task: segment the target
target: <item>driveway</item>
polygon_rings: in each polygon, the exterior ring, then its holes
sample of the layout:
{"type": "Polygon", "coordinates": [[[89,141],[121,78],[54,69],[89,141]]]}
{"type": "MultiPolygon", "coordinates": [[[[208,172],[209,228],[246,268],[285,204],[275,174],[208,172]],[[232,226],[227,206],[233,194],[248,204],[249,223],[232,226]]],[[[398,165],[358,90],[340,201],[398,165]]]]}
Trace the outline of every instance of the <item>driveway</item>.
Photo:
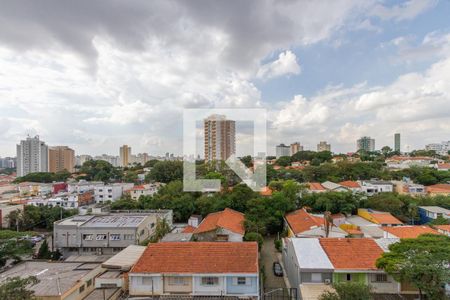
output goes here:
{"type": "Polygon", "coordinates": [[[278,277],[273,274],[273,262],[278,261],[278,253],[274,245],[274,237],[270,237],[265,237],[263,245],[261,251],[261,263],[264,267],[266,276],[264,286],[265,291],[272,290],[278,288],[287,288],[283,277],[278,277]]]}

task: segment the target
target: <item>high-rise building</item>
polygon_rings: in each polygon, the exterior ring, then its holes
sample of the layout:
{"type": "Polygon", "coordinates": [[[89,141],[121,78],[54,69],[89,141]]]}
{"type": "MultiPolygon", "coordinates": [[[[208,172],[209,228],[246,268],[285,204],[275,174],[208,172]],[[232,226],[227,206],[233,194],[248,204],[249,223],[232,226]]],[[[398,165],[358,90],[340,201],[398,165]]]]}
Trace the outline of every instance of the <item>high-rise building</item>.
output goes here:
{"type": "Polygon", "coordinates": [[[318,152],[327,151],[331,151],[331,145],[329,144],[325,141],[320,141],[318,145],[317,146],[317,150],[318,152]]]}
{"type": "Polygon", "coordinates": [[[119,154],[120,160],[119,162],[121,167],[127,167],[130,163],[131,165],[131,147],[130,147],[127,145],[123,145],[120,149],[119,154]]]}
{"type": "Polygon", "coordinates": [[[85,162],[93,159],[92,156],[84,154],[82,155],[80,155],[76,156],[76,165],[78,166],[82,166],[85,162]]]}
{"type": "Polygon", "coordinates": [[[373,139],[368,136],[364,136],[357,140],[357,151],[362,150],[364,150],[370,152],[375,151],[375,139],[373,139]]]}
{"type": "Polygon", "coordinates": [[[204,149],[205,161],[222,160],[226,160],[232,155],[236,153],[235,138],[235,121],[226,119],[226,116],[222,115],[212,115],[204,120],[204,149]]]}
{"type": "Polygon", "coordinates": [[[394,151],[399,151],[400,153],[401,147],[401,138],[400,133],[395,133],[394,138],[394,151]]]}
{"type": "Polygon", "coordinates": [[[276,158],[279,158],[283,156],[290,156],[290,146],[288,146],[282,143],[282,144],[276,146],[276,158]]]}
{"type": "Polygon", "coordinates": [[[74,150],[66,146],[56,146],[52,147],[49,147],[48,153],[49,167],[49,172],[54,172],[54,173],[66,170],[70,172],[74,172],[75,158],[75,154],[74,150]]]}
{"type": "Polygon", "coordinates": [[[429,151],[431,150],[436,152],[437,154],[445,156],[449,154],[450,148],[450,141],[444,141],[441,143],[435,143],[429,144],[425,146],[425,149],[429,151]]]}
{"type": "Polygon", "coordinates": [[[295,142],[290,145],[290,154],[291,156],[300,151],[303,151],[303,146],[301,146],[299,142],[295,142]]]}
{"type": "Polygon", "coordinates": [[[32,138],[27,136],[26,140],[22,140],[17,146],[17,176],[24,176],[30,173],[39,172],[48,172],[48,148],[46,144],[39,139],[39,135],[32,138]]]}

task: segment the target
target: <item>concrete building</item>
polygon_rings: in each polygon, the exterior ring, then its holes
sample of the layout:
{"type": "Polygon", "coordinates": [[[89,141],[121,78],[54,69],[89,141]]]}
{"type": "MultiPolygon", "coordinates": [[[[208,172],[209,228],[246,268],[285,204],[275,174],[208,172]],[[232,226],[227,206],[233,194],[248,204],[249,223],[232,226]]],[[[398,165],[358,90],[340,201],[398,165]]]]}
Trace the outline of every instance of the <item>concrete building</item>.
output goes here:
{"type": "Polygon", "coordinates": [[[400,152],[401,150],[401,137],[400,133],[395,133],[394,138],[394,151],[396,151],[400,152]]]}
{"type": "Polygon", "coordinates": [[[157,221],[165,218],[170,227],[172,227],[173,215],[171,210],[154,210],[152,211],[122,212],[100,215],[77,215],[58,221],[54,223],[54,246],[66,257],[73,255],[109,255],[119,252],[128,246],[139,244],[153,235],[157,221]]]}
{"type": "MultiPolygon", "coordinates": [[[[199,241],[207,241],[230,242],[242,242],[245,234],[245,229],[244,224],[245,218],[244,214],[228,208],[226,208],[222,211],[208,214],[197,227],[193,230],[194,238],[199,241]]],[[[186,234],[190,232],[182,231],[186,234]]]]}
{"type": "Polygon", "coordinates": [[[120,164],[120,160],[119,156],[110,155],[104,154],[97,156],[94,157],[95,160],[102,160],[107,162],[111,164],[112,166],[117,167],[121,166],[120,164]]]}
{"type": "Polygon", "coordinates": [[[17,161],[16,157],[3,157],[5,158],[0,158],[0,168],[15,168],[16,166],[17,161]]]}
{"type": "Polygon", "coordinates": [[[115,184],[102,185],[98,185],[94,187],[95,204],[96,203],[104,203],[108,201],[112,202],[117,200],[122,196],[124,192],[129,190],[133,188],[133,183],[113,183],[115,184]]]}
{"type": "Polygon", "coordinates": [[[54,172],[52,173],[60,172],[65,170],[69,172],[74,172],[75,160],[75,154],[74,150],[66,146],[55,146],[53,147],[49,147],[48,153],[49,167],[49,172],[54,172]]]}
{"type": "Polygon", "coordinates": [[[371,152],[375,151],[375,139],[373,139],[368,136],[364,136],[357,140],[357,151],[362,150],[369,152],[371,152]]]}
{"type": "Polygon", "coordinates": [[[437,219],[438,218],[450,219],[450,210],[448,209],[443,208],[439,206],[419,206],[419,212],[420,222],[421,224],[425,224],[437,219]]]}
{"type": "Polygon", "coordinates": [[[276,157],[277,159],[283,156],[290,156],[290,146],[288,146],[282,143],[282,144],[276,146],[276,157]]]}
{"type": "Polygon", "coordinates": [[[331,145],[329,144],[325,141],[320,141],[318,145],[317,146],[317,150],[318,152],[327,151],[331,151],[331,145]]]}
{"type": "Polygon", "coordinates": [[[385,192],[393,192],[394,190],[394,185],[393,183],[389,181],[373,180],[365,180],[357,182],[361,185],[361,190],[369,196],[371,196],[378,193],[385,192]]]}
{"type": "Polygon", "coordinates": [[[431,150],[436,152],[436,153],[440,155],[446,156],[450,153],[448,153],[450,150],[450,141],[444,141],[440,143],[437,143],[427,144],[425,147],[426,150],[431,151],[431,150]]]}
{"type": "Polygon", "coordinates": [[[236,153],[235,138],[235,121],[226,119],[226,116],[222,115],[212,115],[204,120],[204,149],[205,161],[224,160],[228,159],[231,155],[236,153]]]}
{"type": "Polygon", "coordinates": [[[291,156],[298,152],[303,151],[303,146],[301,146],[299,142],[295,142],[290,145],[290,154],[291,156]]]}
{"type": "Polygon", "coordinates": [[[82,166],[85,162],[93,159],[92,156],[88,155],[83,154],[85,155],[80,155],[76,156],[75,161],[76,166],[82,166]]]}
{"type": "Polygon", "coordinates": [[[24,206],[19,204],[18,205],[14,205],[0,204],[0,229],[7,228],[9,228],[8,216],[11,212],[18,211],[23,211],[24,206]]]}
{"type": "Polygon", "coordinates": [[[255,300],[259,299],[259,281],[258,246],[256,242],[233,242],[227,243],[205,242],[165,242],[150,244],[129,273],[129,294],[133,297],[142,297],[147,299],[151,296],[173,295],[170,299],[184,298],[189,299],[242,299],[255,300]]]}
{"type": "Polygon", "coordinates": [[[159,184],[146,184],[144,185],[139,185],[132,187],[129,191],[130,196],[132,200],[137,200],[142,196],[151,196],[155,194],[159,189],[161,185],[159,184]]]}
{"type": "Polygon", "coordinates": [[[119,165],[123,167],[127,167],[130,163],[131,165],[131,147],[130,147],[127,145],[123,145],[119,150],[119,165]]]}
{"type": "Polygon", "coordinates": [[[22,140],[17,146],[17,176],[19,177],[24,176],[30,173],[39,172],[48,172],[48,147],[44,142],[39,139],[39,135],[34,137],[27,137],[26,140],[22,140]]]}

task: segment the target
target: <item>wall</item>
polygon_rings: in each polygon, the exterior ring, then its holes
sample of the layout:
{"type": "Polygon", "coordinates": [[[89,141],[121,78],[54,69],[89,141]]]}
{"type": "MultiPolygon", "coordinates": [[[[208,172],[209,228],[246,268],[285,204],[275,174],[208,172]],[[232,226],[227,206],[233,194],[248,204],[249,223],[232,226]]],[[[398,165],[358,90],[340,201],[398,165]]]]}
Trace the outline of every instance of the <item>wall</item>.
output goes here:
{"type": "Polygon", "coordinates": [[[193,281],[191,276],[177,276],[175,277],[180,277],[184,279],[184,285],[179,284],[176,285],[170,280],[176,276],[164,276],[163,280],[164,286],[164,293],[185,293],[187,294],[192,293],[192,285],[193,287],[192,281],[193,281]]]}
{"type": "MultiPolygon", "coordinates": [[[[351,275],[351,281],[354,282],[367,283],[367,274],[365,273],[353,273],[349,272],[351,275]]],[[[333,282],[336,283],[343,282],[347,282],[347,281],[346,277],[348,273],[333,273],[333,282]]]]}
{"type": "Polygon", "coordinates": [[[226,293],[225,288],[225,278],[222,276],[215,276],[219,278],[218,283],[218,285],[212,286],[207,286],[201,285],[201,278],[204,277],[210,277],[208,276],[194,276],[193,281],[193,294],[208,295],[223,295],[226,293]]]}
{"type": "Polygon", "coordinates": [[[162,277],[157,275],[153,276],[147,275],[134,274],[129,276],[129,294],[132,296],[143,296],[148,295],[146,296],[153,295],[161,295],[163,292],[163,288],[162,277]],[[153,292],[152,290],[152,286],[151,282],[147,284],[143,284],[142,279],[144,277],[153,278],[153,292]]]}
{"type": "Polygon", "coordinates": [[[376,274],[368,274],[368,284],[370,284],[373,288],[375,293],[398,293],[400,289],[400,287],[399,283],[395,281],[392,277],[388,275],[387,278],[387,282],[376,282],[376,274]]]}
{"type": "Polygon", "coordinates": [[[226,278],[226,290],[227,294],[231,294],[238,295],[236,294],[253,295],[258,295],[258,277],[243,276],[241,277],[246,277],[246,285],[238,285],[234,282],[237,280],[237,276],[230,276],[226,278]]]}

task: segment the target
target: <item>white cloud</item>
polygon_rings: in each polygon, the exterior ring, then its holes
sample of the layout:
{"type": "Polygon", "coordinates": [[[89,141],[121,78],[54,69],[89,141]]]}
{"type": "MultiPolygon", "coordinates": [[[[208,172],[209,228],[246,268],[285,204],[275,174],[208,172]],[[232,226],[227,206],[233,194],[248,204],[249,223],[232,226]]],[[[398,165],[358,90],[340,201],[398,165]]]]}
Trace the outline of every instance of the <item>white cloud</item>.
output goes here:
{"type": "Polygon", "coordinates": [[[378,17],[383,20],[387,20],[392,19],[396,21],[410,20],[416,17],[420,14],[434,7],[438,2],[437,0],[409,0],[396,5],[390,7],[379,4],[375,5],[371,11],[371,15],[378,17]]]}
{"type": "Polygon", "coordinates": [[[292,52],[288,50],[279,54],[278,59],[272,62],[262,65],[259,69],[257,73],[258,78],[266,79],[270,79],[276,77],[292,74],[300,74],[301,69],[299,64],[298,64],[296,55],[292,52]]]}

